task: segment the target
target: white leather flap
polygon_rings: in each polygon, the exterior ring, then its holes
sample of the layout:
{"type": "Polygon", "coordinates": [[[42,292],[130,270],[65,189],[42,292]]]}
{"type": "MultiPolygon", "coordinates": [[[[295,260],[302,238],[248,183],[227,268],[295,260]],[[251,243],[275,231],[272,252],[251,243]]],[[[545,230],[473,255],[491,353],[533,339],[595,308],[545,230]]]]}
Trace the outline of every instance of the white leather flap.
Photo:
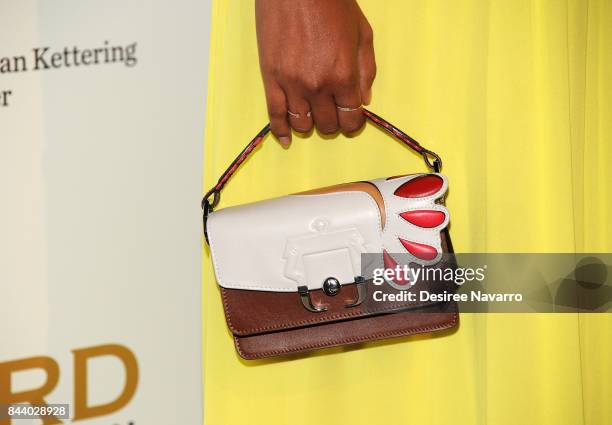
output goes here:
{"type": "Polygon", "coordinates": [[[320,289],[326,277],[336,277],[341,284],[352,283],[360,273],[360,256],[362,252],[381,252],[381,220],[379,208],[373,198],[365,192],[350,191],[315,195],[293,195],[215,211],[209,215],[207,227],[213,261],[218,282],[225,288],[279,291],[296,291],[298,286],[305,285],[310,289],[320,289]]]}
{"type": "Polygon", "coordinates": [[[381,218],[381,210],[373,196],[364,191],[342,191],[318,194],[298,194],[215,211],[209,215],[207,226],[212,256],[218,283],[225,288],[267,291],[297,291],[298,286],[306,285],[310,290],[321,289],[326,278],[335,277],[342,284],[353,283],[355,277],[361,275],[361,253],[386,253],[392,258],[395,253],[409,254],[412,262],[425,265],[434,264],[440,260],[442,252],[440,231],[448,225],[449,215],[445,207],[435,202],[445,194],[448,185],[446,178],[440,174],[417,174],[371,181],[380,194],[385,215],[381,218]]]}

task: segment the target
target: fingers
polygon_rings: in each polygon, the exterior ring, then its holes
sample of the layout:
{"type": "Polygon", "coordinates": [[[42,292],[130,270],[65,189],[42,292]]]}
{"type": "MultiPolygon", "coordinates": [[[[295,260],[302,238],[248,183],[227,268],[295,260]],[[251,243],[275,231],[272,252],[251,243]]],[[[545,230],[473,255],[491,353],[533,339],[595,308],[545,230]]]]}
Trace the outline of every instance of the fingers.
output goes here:
{"type": "Polygon", "coordinates": [[[360,105],[370,103],[371,89],[376,73],[372,33],[368,23],[364,19],[362,27],[357,55],[357,63],[351,60],[343,61],[332,77],[323,83],[313,83],[300,77],[283,76],[279,78],[273,74],[265,83],[266,94],[272,133],[285,148],[291,144],[291,129],[301,133],[307,133],[315,126],[321,134],[334,134],[340,130],[345,134],[349,135],[359,130],[366,122],[360,105]]]}
{"type": "Polygon", "coordinates": [[[334,97],[332,95],[324,94],[319,94],[311,100],[313,119],[314,117],[314,122],[319,132],[327,135],[336,133],[339,128],[338,115],[334,97]]]}
{"type": "Polygon", "coordinates": [[[290,126],[296,131],[300,133],[307,133],[313,128],[313,122],[310,103],[302,96],[289,92],[288,97],[288,117],[290,126]]]}
{"type": "MultiPolygon", "coordinates": [[[[327,135],[336,133],[340,130],[345,134],[349,135],[357,131],[364,125],[365,119],[361,109],[361,90],[358,83],[340,84],[336,86],[334,95],[319,92],[306,98],[296,94],[286,95],[286,91],[276,81],[270,81],[265,85],[269,117],[272,132],[284,147],[288,147],[291,143],[291,128],[300,133],[307,133],[316,125],[319,132],[327,135]],[[355,109],[354,111],[341,110],[337,107],[355,109]]],[[[288,89],[288,93],[295,93],[295,91],[288,89]]]]}
{"type": "Polygon", "coordinates": [[[271,130],[278,140],[281,145],[286,148],[290,146],[291,142],[291,129],[288,121],[287,102],[285,94],[279,85],[274,80],[265,81],[265,87],[268,111],[270,122],[271,130]]]}
{"type": "Polygon", "coordinates": [[[335,102],[338,107],[337,110],[338,121],[341,129],[344,134],[349,135],[359,130],[365,124],[365,117],[363,114],[361,107],[361,95],[359,87],[356,84],[351,87],[342,88],[335,94],[335,102]],[[345,110],[347,109],[355,109],[353,110],[345,110]]]}

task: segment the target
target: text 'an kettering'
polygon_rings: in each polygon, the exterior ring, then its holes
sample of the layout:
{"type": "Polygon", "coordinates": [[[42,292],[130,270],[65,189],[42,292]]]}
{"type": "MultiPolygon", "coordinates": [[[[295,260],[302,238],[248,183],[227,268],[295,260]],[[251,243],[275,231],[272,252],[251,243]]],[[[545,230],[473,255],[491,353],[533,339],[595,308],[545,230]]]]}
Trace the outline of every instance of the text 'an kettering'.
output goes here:
{"type": "Polygon", "coordinates": [[[117,63],[121,63],[129,67],[137,65],[137,43],[135,42],[125,45],[112,45],[106,40],[101,47],[89,48],[80,48],[76,46],[53,49],[50,47],[34,47],[29,55],[5,56],[0,58],[0,74],[55,69],[117,63]]]}

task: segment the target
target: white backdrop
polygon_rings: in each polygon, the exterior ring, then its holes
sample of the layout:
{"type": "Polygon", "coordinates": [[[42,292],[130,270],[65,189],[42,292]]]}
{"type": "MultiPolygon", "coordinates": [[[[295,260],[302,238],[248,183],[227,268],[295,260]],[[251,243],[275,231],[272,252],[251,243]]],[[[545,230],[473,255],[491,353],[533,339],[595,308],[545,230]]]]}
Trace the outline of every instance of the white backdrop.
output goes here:
{"type": "MultiPolygon", "coordinates": [[[[111,404],[93,416],[76,423],[116,425],[201,424],[200,275],[200,222],[199,209],[209,28],[209,0],[68,1],[0,0],[0,93],[0,159],[0,398],[41,387],[50,377],[50,369],[24,366],[25,370],[17,371],[33,357],[43,356],[47,365],[58,363],[58,381],[43,397],[47,403],[70,403],[73,417],[75,397],[85,396],[87,406],[106,406],[137,380],[135,390],[120,406],[111,404]],[[83,50],[111,46],[124,47],[136,43],[133,67],[119,61],[68,67],[60,56],[57,69],[35,70],[34,48],[50,47],[48,58],[65,48],[83,50]],[[110,354],[91,356],[76,386],[73,368],[80,349],[110,345],[110,354]],[[135,360],[135,366],[114,354],[118,345],[135,360]]],[[[12,421],[22,425],[43,423],[39,419],[12,421]]]]}

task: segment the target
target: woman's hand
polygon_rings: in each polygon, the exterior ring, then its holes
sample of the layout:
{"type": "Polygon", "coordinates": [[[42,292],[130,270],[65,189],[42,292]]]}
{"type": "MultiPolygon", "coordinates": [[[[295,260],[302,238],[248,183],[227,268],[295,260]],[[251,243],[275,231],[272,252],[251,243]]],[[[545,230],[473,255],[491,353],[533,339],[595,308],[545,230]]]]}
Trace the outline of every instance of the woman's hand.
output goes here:
{"type": "Polygon", "coordinates": [[[314,125],[322,134],[332,134],[340,130],[347,135],[362,128],[365,120],[360,107],[370,101],[372,83],[376,73],[372,29],[355,0],[256,0],[257,31],[260,61],[272,131],[283,146],[289,146],[291,139],[291,127],[301,133],[309,132],[314,125]],[[357,109],[353,111],[340,111],[337,107],[357,109]]]}

